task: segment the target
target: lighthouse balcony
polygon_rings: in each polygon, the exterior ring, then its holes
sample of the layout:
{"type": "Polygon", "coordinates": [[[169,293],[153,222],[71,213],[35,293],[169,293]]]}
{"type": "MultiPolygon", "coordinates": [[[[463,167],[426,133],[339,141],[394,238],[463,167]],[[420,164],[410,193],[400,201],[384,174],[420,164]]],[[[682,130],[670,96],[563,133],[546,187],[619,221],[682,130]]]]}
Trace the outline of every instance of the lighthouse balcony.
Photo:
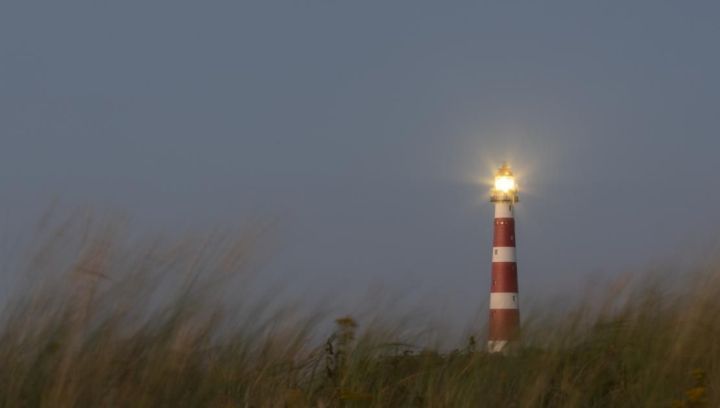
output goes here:
{"type": "Polygon", "coordinates": [[[519,198],[517,194],[498,193],[494,193],[491,195],[491,199],[490,201],[494,203],[499,202],[506,202],[515,203],[519,202],[519,198]]]}

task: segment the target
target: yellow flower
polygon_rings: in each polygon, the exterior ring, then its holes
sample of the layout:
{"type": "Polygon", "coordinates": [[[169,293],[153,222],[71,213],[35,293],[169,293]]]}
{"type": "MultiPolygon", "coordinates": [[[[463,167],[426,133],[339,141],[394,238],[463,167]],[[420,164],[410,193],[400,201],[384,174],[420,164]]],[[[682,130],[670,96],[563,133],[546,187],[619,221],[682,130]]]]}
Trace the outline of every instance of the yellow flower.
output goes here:
{"type": "Polygon", "coordinates": [[[699,386],[700,387],[695,387],[690,389],[686,391],[686,395],[689,402],[693,403],[697,403],[702,401],[706,395],[706,391],[705,387],[699,386]]]}
{"type": "Polygon", "coordinates": [[[692,378],[693,377],[694,378],[696,382],[700,383],[704,382],[705,378],[705,371],[700,369],[695,369],[691,371],[692,378]]]}

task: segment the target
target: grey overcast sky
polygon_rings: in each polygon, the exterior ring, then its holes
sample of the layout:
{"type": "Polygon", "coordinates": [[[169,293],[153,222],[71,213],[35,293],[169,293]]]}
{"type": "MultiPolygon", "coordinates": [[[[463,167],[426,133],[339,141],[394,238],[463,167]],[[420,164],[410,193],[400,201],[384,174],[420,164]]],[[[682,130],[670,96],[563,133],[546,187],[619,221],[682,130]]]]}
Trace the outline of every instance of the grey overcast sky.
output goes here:
{"type": "Polygon", "coordinates": [[[635,2],[215,1],[125,1],[1,2],[0,11],[0,212],[4,243],[31,226],[31,219],[57,196],[65,203],[124,211],[144,225],[213,227],[255,217],[276,218],[278,249],[264,271],[309,297],[327,297],[345,308],[379,286],[415,296],[414,305],[469,320],[485,312],[489,282],[492,210],[483,182],[504,159],[518,170],[522,192],[518,215],[520,285],[525,299],[559,296],[588,281],[674,261],[680,264],[715,252],[718,245],[720,149],[720,7],[717,2],[639,1],[635,2]]]}

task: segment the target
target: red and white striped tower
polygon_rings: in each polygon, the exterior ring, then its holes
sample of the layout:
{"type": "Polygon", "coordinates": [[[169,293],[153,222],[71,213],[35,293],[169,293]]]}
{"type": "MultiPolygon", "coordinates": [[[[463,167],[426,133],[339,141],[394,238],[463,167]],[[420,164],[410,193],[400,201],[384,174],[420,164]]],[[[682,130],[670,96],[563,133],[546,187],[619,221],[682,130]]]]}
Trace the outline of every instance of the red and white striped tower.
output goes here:
{"type": "Polygon", "coordinates": [[[512,171],[508,165],[504,164],[496,173],[494,185],[491,194],[491,200],[495,205],[494,233],[492,263],[492,276],[490,300],[488,351],[492,353],[501,352],[507,352],[519,339],[519,330],[520,326],[517,270],[515,248],[516,250],[514,211],[514,204],[518,202],[518,191],[512,171]]]}

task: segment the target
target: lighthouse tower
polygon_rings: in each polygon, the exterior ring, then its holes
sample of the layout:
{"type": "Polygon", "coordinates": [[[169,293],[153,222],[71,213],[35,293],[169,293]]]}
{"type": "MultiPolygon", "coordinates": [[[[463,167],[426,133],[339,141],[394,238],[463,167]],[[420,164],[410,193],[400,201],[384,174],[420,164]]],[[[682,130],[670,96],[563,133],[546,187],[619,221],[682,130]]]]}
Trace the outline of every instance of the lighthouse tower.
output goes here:
{"type": "Polygon", "coordinates": [[[496,173],[494,185],[491,194],[491,201],[495,206],[494,233],[492,259],[492,279],[491,284],[488,349],[490,353],[507,352],[519,339],[519,330],[520,326],[517,270],[515,249],[516,245],[514,213],[514,206],[518,201],[518,191],[514,176],[509,166],[505,163],[496,173]]]}

